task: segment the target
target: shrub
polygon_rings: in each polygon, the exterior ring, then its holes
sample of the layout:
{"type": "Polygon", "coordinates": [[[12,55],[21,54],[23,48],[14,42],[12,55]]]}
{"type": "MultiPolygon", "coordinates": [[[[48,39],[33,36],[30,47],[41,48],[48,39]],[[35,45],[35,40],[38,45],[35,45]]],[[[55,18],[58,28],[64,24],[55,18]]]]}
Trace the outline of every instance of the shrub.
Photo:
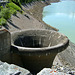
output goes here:
{"type": "Polygon", "coordinates": [[[3,8],[3,6],[0,6],[0,12],[3,8]]]}
{"type": "Polygon", "coordinates": [[[0,13],[0,17],[2,17],[6,19],[6,20],[11,18],[11,14],[9,10],[9,8],[3,8],[0,13]]]}
{"type": "Polygon", "coordinates": [[[20,7],[21,7],[21,2],[19,2],[23,0],[9,0],[9,2],[13,2],[14,3],[20,7]]]}
{"type": "Polygon", "coordinates": [[[5,6],[10,8],[11,7],[16,10],[19,11],[21,11],[21,8],[14,3],[12,2],[10,3],[9,3],[5,6]]]}
{"type": "Polygon", "coordinates": [[[14,15],[18,14],[17,13],[17,11],[11,7],[10,8],[10,13],[14,15]]]}
{"type": "Polygon", "coordinates": [[[0,17],[0,26],[5,25],[7,22],[5,18],[4,20],[3,16],[1,19],[0,17]]]}

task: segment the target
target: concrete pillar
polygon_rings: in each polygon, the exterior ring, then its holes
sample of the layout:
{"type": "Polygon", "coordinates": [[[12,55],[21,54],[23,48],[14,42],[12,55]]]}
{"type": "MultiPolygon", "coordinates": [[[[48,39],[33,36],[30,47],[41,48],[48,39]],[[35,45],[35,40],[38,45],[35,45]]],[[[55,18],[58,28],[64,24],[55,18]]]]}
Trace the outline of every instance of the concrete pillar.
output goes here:
{"type": "Polygon", "coordinates": [[[0,60],[3,60],[4,58],[8,58],[9,56],[5,56],[6,54],[10,54],[10,46],[11,46],[11,37],[10,37],[10,33],[6,29],[0,29],[0,60]],[[5,56],[5,57],[4,56],[5,56]],[[4,58],[3,57],[4,57],[4,58]]]}

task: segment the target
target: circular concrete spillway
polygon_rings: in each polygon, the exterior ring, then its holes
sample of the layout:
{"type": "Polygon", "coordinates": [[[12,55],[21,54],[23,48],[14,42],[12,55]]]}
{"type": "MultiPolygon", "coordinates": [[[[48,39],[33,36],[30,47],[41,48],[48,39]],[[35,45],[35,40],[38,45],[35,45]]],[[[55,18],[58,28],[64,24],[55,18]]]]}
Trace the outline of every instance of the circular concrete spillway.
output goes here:
{"type": "MultiPolygon", "coordinates": [[[[33,73],[37,73],[38,72],[42,69],[46,67],[51,67],[53,61],[57,53],[62,51],[63,50],[67,47],[69,42],[68,38],[64,35],[55,31],[49,30],[23,30],[21,31],[12,33],[11,38],[12,49],[13,53],[15,53],[16,56],[20,55],[20,56],[22,60],[21,60],[23,64],[23,68],[24,67],[29,70],[33,73]]],[[[15,61],[17,61],[18,64],[17,58],[15,61]]]]}

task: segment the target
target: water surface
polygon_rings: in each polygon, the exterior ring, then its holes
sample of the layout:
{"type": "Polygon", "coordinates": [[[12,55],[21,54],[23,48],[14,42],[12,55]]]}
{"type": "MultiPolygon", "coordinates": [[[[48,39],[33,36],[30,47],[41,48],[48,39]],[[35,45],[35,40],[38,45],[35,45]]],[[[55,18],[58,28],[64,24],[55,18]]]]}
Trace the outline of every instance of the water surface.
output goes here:
{"type": "Polygon", "coordinates": [[[63,0],[63,1],[55,3],[51,3],[51,5],[49,5],[45,7],[44,6],[43,15],[43,21],[48,24],[60,30],[58,31],[64,34],[74,43],[75,43],[75,1],[66,0],[66,1],[63,0]]]}

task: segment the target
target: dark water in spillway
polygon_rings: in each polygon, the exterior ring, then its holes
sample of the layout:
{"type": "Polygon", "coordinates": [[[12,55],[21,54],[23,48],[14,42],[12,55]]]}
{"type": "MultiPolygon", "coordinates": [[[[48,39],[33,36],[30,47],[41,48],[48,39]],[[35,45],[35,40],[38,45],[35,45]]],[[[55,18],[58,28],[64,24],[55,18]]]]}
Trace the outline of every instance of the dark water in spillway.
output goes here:
{"type": "Polygon", "coordinates": [[[51,5],[46,6],[45,8],[44,6],[43,13],[43,21],[48,24],[60,30],[58,31],[62,33],[63,33],[67,36],[68,36],[69,39],[74,43],[75,43],[75,1],[73,0],[63,0],[60,2],[55,3],[51,3],[51,5]]]}

